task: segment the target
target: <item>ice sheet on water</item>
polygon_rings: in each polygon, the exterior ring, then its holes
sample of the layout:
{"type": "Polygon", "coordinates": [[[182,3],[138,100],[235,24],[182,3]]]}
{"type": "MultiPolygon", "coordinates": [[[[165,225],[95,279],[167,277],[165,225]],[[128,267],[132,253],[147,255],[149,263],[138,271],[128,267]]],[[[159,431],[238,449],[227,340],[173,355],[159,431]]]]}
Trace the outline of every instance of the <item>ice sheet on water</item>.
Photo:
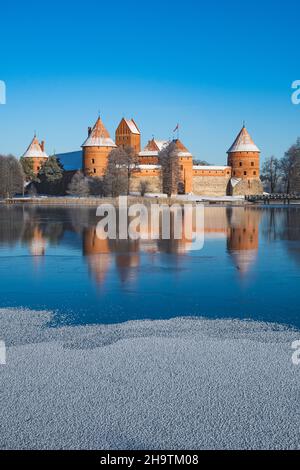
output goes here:
{"type": "Polygon", "coordinates": [[[0,384],[4,406],[0,409],[0,448],[163,448],[173,449],[190,448],[296,448],[300,445],[299,426],[299,370],[291,361],[291,341],[300,338],[298,331],[272,324],[227,320],[215,320],[184,318],[160,321],[138,321],[115,325],[69,326],[58,328],[50,328],[51,313],[0,309],[1,335],[8,345],[6,366],[0,367],[0,384]]]}

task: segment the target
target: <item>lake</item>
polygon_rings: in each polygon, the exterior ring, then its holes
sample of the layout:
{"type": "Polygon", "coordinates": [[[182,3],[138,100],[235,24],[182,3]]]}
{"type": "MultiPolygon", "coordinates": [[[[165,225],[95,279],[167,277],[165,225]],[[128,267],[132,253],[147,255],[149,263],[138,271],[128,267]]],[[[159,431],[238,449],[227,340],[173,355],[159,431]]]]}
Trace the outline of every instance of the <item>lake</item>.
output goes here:
{"type": "Polygon", "coordinates": [[[9,206],[1,205],[0,213],[0,307],[24,307],[36,310],[44,309],[54,311],[52,326],[115,323],[139,319],[164,319],[179,316],[201,316],[211,318],[231,318],[260,320],[292,325],[300,328],[300,206],[280,207],[205,207],[204,247],[200,250],[193,250],[190,242],[183,240],[143,240],[139,241],[99,240],[96,235],[96,209],[81,207],[59,208],[40,206],[9,206]]]}

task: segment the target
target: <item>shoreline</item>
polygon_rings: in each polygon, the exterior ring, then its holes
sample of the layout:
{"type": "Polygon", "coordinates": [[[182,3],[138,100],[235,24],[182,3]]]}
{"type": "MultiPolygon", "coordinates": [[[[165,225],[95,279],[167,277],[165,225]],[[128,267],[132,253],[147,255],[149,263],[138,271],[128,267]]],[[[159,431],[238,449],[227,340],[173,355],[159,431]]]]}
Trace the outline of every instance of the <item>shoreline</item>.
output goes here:
{"type": "MultiPolygon", "coordinates": [[[[202,204],[205,206],[222,206],[245,207],[274,207],[278,206],[283,207],[288,207],[292,206],[296,207],[300,206],[300,200],[293,200],[286,204],[282,201],[274,199],[264,203],[263,201],[250,201],[241,196],[229,196],[219,197],[207,196],[185,195],[181,195],[169,197],[161,195],[151,195],[141,196],[132,194],[127,197],[127,205],[138,204],[142,204],[146,205],[155,204],[164,204],[170,206],[174,204],[183,205],[187,203],[192,204],[202,204]]],[[[48,206],[67,206],[71,207],[78,206],[83,206],[96,207],[102,204],[111,204],[118,208],[119,204],[119,197],[99,197],[95,196],[83,197],[61,196],[39,196],[37,197],[16,197],[8,199],[0,199],[0,205],[25,205],[48,206]]]]}
{"type": "MultiPolygon", "coordinates": [[[[4,200],[0,200],[0,204],[7,206],[12,205],[22,205],[51,206],[85,206],[96,207],[102,204],[111,204],[118,207],[118,198],[106,197],[66,197],[64,196],[58,197],[46,196],[48,197],[20,198],[13,198],[4,200]]],[[[208,206],[257,206],[262,204],[253,203],[240,198],[230,197],[232,196],[220,197],[208,197],[202,196],[190,198],[178,197],[148,197],[134,196],[130,195],[128,198],[128,204],[142,204],[146,205],[155,204],[166,204],[169,206],[173,204],[178,204],[182,205],[186,203],[191,203],[195,204],[199,203],[208,206]]]]}
{"type": "Polygon", "coordinates": [[[0,381],[4,404],[0,412],[0,448],[5,449],[185,449],[296,449],[300,447],[298,401],[300,368],[291,363],[291,342],[300,338],[299,330],[269,323],[234,320],[211,320],[204,318],[176,318],[169,320],[143,320],[110,325],[50,327],[51,312],[39,312],[22,309],[0,309],[1,334],[7,345],[7,365],[0,367],[0,381]]]}

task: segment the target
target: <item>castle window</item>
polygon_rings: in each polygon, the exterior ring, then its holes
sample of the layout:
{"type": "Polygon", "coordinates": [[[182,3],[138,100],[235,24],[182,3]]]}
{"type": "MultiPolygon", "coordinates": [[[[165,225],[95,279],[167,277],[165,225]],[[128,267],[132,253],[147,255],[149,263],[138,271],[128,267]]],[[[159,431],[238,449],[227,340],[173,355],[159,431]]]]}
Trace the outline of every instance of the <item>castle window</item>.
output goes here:
{"type": "Polygon", "coordinates": [[[256,175],[256,171],[253,171],[253,175],[256,175]]]}
{"type": "Polygon", "coordinates": [[[246,176],[247,175],[247,171],[244,171],[244,175],[246,176]]]}
{"type": "Polygon", "coordinates": [[[92,158],[92,164],[96,163],[95,162],[94,158],[93,160],[92,158]]]}
{"type": "Polygon", "coordinates": [[[242,162],[239,162],[239,166],[242,167],[242,162]]]}
{"type": "Polygon", "coordinates": [[[95,168],[93,169],[94,175],[96,173],[96,169],[95,168]]]}
{"type": "Polygon", "coordinates": [[[251,166],[253,167],[254,166],[254,162],[251,162],[251,166]]]}

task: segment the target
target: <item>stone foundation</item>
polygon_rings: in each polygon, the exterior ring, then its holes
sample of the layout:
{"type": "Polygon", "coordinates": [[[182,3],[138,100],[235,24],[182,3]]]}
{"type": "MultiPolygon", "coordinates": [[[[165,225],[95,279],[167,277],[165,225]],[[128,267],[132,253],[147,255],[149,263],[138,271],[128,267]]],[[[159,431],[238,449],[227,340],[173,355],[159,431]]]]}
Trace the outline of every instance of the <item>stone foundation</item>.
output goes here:
{"type": "Polygon", "coordinates": [[[146,181],[148,185],[146,192],[155,193],[162,193],[162,181],[160,176],[138,176],[136,177],[132,177],[130,181],[130,191],[133,192],[140,192],[140,183],[146,181]]]}
{"type": "Polygon", "coordinates": [[[227,194],[227,190],[230,179],[230,176],[193,176],[193,193],[197,195],[202,195],[216,197],[220,196],[224,196],[227,194]]]}
{"type": "Polygon", "coordinates": [[[233,196],[254,195],[264,194],[263,193],[263,187],[262,183],[260,179],[257,179],[247,180],[242,179],[235,184],[233,184],[230,180],[229,187],[229,194],[233,196]]]}

